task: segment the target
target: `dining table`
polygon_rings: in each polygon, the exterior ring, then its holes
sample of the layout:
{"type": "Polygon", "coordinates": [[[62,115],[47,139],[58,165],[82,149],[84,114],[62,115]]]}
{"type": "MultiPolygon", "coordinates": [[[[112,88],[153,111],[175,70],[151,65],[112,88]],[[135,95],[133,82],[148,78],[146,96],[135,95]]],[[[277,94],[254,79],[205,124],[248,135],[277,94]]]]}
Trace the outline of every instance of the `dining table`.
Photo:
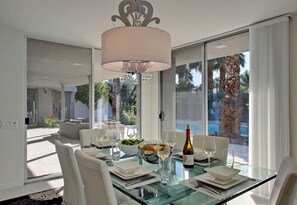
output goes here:
{"type": "MultiPolygon", "coordinates": [[[[161,181],[161,177],[163,177],[160,172],[159,164],[155,164],[149,163],[144,160],[138,155],[126,155],[121,152],[120,161],[128,160],[141,165],[144,172],[141,176],[126,178],[119,174],[113,165],[115,162],[111,160],[111,157],[105,159],[110,171],[112,181],[114,188],[128,196],[140,204],[151,204],[155,205],[170,204],[189,204],[189,201],[199,202],[200,205],[205,205],[224,204],[229,201],[272,180],[276,177],[277,173],[276,171],[241,163],[232,162],[232,168],[240,170],[239,174],[235,177],[233,182],[226,184],[218,184],[210,179],[206,169],[218,166],[231,166],[228,162],[219,160],[213,160],[212,164],[195,162],[194,168],[184,168],[183,163],[176,151],[173,155],[166,160],[166,166],[169,168],[166,174],[167,180],[165,183],[161,181]],[[198,186],[197,182],[202,182],[203,186],[198,186]],[[211,190],[217,191],[213,193],[211,190]]],[[[111,155],[111,148],[106,148],[103,150],[107,155],[111,155]]]]}

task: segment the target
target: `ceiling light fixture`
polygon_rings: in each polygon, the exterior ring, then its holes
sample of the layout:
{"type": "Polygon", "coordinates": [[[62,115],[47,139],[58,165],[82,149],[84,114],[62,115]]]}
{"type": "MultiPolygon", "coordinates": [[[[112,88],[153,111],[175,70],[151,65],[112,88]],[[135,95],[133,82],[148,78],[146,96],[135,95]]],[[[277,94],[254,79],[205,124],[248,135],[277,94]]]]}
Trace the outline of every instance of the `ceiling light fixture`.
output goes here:
{"type": "Polygon", "coordinates": [[[229,47],[230,46],[228,46],[224,44],[219,44],[213,47],[216,47],[214,48],[221,49],[229,47]]]}
{"type": "Polygon", "coordinates": [[[161,23],[158,17],[153,17],[153,7],[147,0],[124,0],[120,2],[118,9],[120,16],[114,15],[111,17],[112,21],[121,20],[125,25],[125,27],[121,27],[113,28],[104,32],[102,35],[102,61],[101,63],[103,68],[113,71],[133,73],[138,73],[160,71],[168,69],[171,67],[171,38],[169,33],[163,30],[146,26],[153,21],[157,24],[161,23]]]}

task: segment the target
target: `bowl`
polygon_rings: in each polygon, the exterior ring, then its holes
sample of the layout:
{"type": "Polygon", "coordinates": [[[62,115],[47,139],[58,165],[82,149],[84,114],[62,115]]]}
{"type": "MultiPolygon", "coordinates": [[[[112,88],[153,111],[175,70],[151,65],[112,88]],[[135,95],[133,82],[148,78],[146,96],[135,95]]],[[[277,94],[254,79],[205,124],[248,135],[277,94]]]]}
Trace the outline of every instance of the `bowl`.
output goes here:
{"type": "Polygon", "coordinates": [[[120,173],[122,173],[126,175],[132,174],[133,173],[141,167],[141,165],[128,160],[123,160],[125,161],[121,161],[114,163],[114,166],[118,169],[120,173]]]}
{"type": "MultiPolygon", "coordinates": [[[[149,163],[156,164],[158,164],[159,160],[159,158],[157,154],[158,146],[160,146],[162,150],[162,146],[165,146],[161,144],[160,145],[156,144],[140,144],[139,147],[139,154],[142,158],[144,160],[149,163]]],[[[170,154],[171,156],[171,153],[170,154]]]]}
{"type": "Polygon", "coordinates": [[[121,151],[128,155],[133,155],[137,154],[139,150],[138,149],[138,144],[132,145],[128,145],[120,144],[120,146],[119,146],[121,151]]]}
{"type": "Polygon", "coordinates": [[[221,181],[225,181],[230,180],[233,176],[237,175],[240,171],[239,169],[236,169],[221,165],[211,168],[205,169],[205,171],[212,176],[217,180],[221,181]]]}

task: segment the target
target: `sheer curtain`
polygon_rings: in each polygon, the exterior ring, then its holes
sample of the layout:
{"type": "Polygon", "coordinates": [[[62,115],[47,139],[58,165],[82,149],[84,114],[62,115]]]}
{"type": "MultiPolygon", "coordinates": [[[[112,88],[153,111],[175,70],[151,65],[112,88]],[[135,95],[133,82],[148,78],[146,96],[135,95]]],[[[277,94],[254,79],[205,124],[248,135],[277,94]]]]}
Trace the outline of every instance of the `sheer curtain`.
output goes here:
{"type": "MultiPolygon", "coordinates": [[[[250,110],[249,129],[250,137],[249,142],[250,164],[253,165],[275,170],[279,168],[282,159],[290,154],[289,145],[290,140],[289,135],[289,17],[286,16],[252,26],[250,29],[250,59],[251,63],[250,78],[250,110]]],[[[269,189],[264,192],[265,195],[270,193],[269,189]]]]}

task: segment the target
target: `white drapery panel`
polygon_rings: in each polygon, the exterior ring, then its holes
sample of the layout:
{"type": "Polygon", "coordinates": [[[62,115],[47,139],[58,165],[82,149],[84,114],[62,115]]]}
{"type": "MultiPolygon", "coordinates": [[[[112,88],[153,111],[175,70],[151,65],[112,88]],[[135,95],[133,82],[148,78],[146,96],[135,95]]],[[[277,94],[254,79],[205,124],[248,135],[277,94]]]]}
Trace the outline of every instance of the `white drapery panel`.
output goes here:
{"type": "Polygon", "coordinates": [[[250,59],[251,63],[250,78],[250,94],[249,145],[249,163],[253,165],[275,170],[279,169],[282,159],[290,154],[289,135],[289,21],[288,17],[281,17],[272,21],[255,25],[250,28],[250,59]]]}

